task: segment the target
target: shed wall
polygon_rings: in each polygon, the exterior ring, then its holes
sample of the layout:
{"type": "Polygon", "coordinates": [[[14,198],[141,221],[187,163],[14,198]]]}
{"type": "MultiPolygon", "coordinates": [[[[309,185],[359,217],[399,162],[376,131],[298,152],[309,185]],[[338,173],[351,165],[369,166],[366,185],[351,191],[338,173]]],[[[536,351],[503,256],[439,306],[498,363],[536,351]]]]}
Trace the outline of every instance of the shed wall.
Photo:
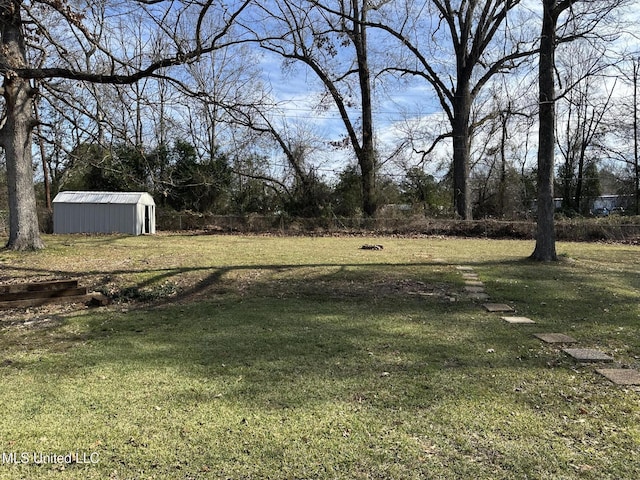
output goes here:
{"type": "Polygon", "coordinates": [[[136,235],[151,233],[155,233],[155,204],[152,197],[148,193],[142,192],[94,192],[70,191],[59,193],[53,201],[53,207],[54,233],[122,233],[136,235]]]}
{"type": "Polygon", "coordinates": [[[137,206],[122,204],[90,204],[58,203],[54,206],[54,233],[64,234],[69,233],[123,233],[136,235],[144,232],[138,228],[136,217],[137,206]]]}

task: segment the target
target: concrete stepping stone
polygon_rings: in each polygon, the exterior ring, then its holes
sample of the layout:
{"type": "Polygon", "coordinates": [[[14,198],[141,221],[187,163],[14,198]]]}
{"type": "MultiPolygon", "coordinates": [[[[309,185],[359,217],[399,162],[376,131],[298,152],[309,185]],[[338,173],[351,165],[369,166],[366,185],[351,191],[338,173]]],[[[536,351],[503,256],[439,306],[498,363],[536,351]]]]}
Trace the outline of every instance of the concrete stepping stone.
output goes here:
{"type": "Polygon", "coordinates": [[[461,274],[464,279],[478,279],[479,277],[479,275],[475,273],[469,272],[464,272],[461,274]]]}
{"type": "Polygon", "coordinates": [[[567,335],[560,333],[538,333],[533,335],[546,343],[577,343],[577,340],[567,335]]]}
{"type": "Polygon", "coordinates": [[[487,293],[481,292],[478,292],[474,293],[468,293],[468,297],[474,300],[482,300],[487,301],[490,297],[487,293]]]}
{"type": "Polygon", "coordinates": [[[532,324],[536,323],[535,321],[526,317],[518,316],[503,316],[502,319],[509,323],[516,324],[532,324]]]}
{"type": "Polygon", "coordinates": [[[597,369],[596,372],[602,375],[617,385],[640,385],[640,374],[638,371],[631,369],[597,369]]]}
{"type": "Polygon", "coordinates": [[[469,266],[457,266],[456,269],[460,271],[467,272],[473,272],[473,267],[469,266]]]}
{"type": "Polygon", "coordinates": [[[477,287],[484,287],[484,283],[478,280],[466,280],[465,283],[466,286],[477,287]]]}
{"type": "Polygon", "coordinates": [[[490,303],[486,303],[488,304],[483,304],[483,307],[489,312],[513,312],[514,310],[512,307],[506,304],[490,303]]]}
{"type": "Polygon", "coordinates": [[[614,358],[600,351],[595,349],[577,348],[566,348],[562,350],[576,360],[583,362],[613,362],[614,358]]]}
{"type": "Polygon", "coordinates": [[[474,286],[466,285],[464,288],[465,291],[471,293],[486,293],[484,286],[474,286]]]}

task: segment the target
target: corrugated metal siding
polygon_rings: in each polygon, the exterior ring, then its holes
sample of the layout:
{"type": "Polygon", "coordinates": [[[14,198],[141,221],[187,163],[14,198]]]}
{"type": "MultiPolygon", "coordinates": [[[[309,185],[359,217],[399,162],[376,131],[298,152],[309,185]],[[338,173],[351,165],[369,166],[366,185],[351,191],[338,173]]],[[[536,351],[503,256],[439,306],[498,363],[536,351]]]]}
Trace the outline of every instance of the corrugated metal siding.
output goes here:
{"type": "Polygon", "coordinates": [[[135,235],[142,233],[137,227],[136,205],[113,204],[59,204],[54,205],[54,233],[62,234],[69,233],[123,233],[135,235]]]}
{"type": "Polygon", "coordinates": [[[155,204],[152,197],[148,193],[130,192],[60,192],[53,201],[54,213],[54,233],[123,233],[137,235],[145,233],[145,210],[148,206],[151,215],[149,221],[149,233],[155,233],[155,204]]]}

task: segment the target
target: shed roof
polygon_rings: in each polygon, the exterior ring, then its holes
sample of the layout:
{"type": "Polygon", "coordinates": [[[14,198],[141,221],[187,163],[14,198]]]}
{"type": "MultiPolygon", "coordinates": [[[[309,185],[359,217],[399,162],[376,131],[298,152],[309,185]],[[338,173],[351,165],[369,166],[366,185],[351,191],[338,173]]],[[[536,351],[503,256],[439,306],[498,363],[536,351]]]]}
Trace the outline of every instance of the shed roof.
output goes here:
{"type": "Polygon", "coordinates": [[[60,193],[54,198],[53,203],[71,203],[94,204],[136,204],[140,203],[149,204],[154,204],[153,199],[147,192],[99,192],[77,191],[66,191],[60,193]]]}

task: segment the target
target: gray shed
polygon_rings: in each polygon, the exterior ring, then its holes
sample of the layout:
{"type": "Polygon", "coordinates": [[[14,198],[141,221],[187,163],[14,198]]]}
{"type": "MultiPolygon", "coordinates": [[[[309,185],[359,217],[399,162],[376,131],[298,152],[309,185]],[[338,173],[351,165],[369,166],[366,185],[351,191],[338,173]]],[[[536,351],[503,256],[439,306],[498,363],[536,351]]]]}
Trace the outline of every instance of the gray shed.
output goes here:
{"type": "Polygon", "coordinates": [[[155,233],[155,204],[153,198],[148,193],[136,192],[98,192],[66,191],[58,194],[53,201],[53,221],[54,233],[60,234],[73,233],[123,233],[135,235],[155,233]]]}

